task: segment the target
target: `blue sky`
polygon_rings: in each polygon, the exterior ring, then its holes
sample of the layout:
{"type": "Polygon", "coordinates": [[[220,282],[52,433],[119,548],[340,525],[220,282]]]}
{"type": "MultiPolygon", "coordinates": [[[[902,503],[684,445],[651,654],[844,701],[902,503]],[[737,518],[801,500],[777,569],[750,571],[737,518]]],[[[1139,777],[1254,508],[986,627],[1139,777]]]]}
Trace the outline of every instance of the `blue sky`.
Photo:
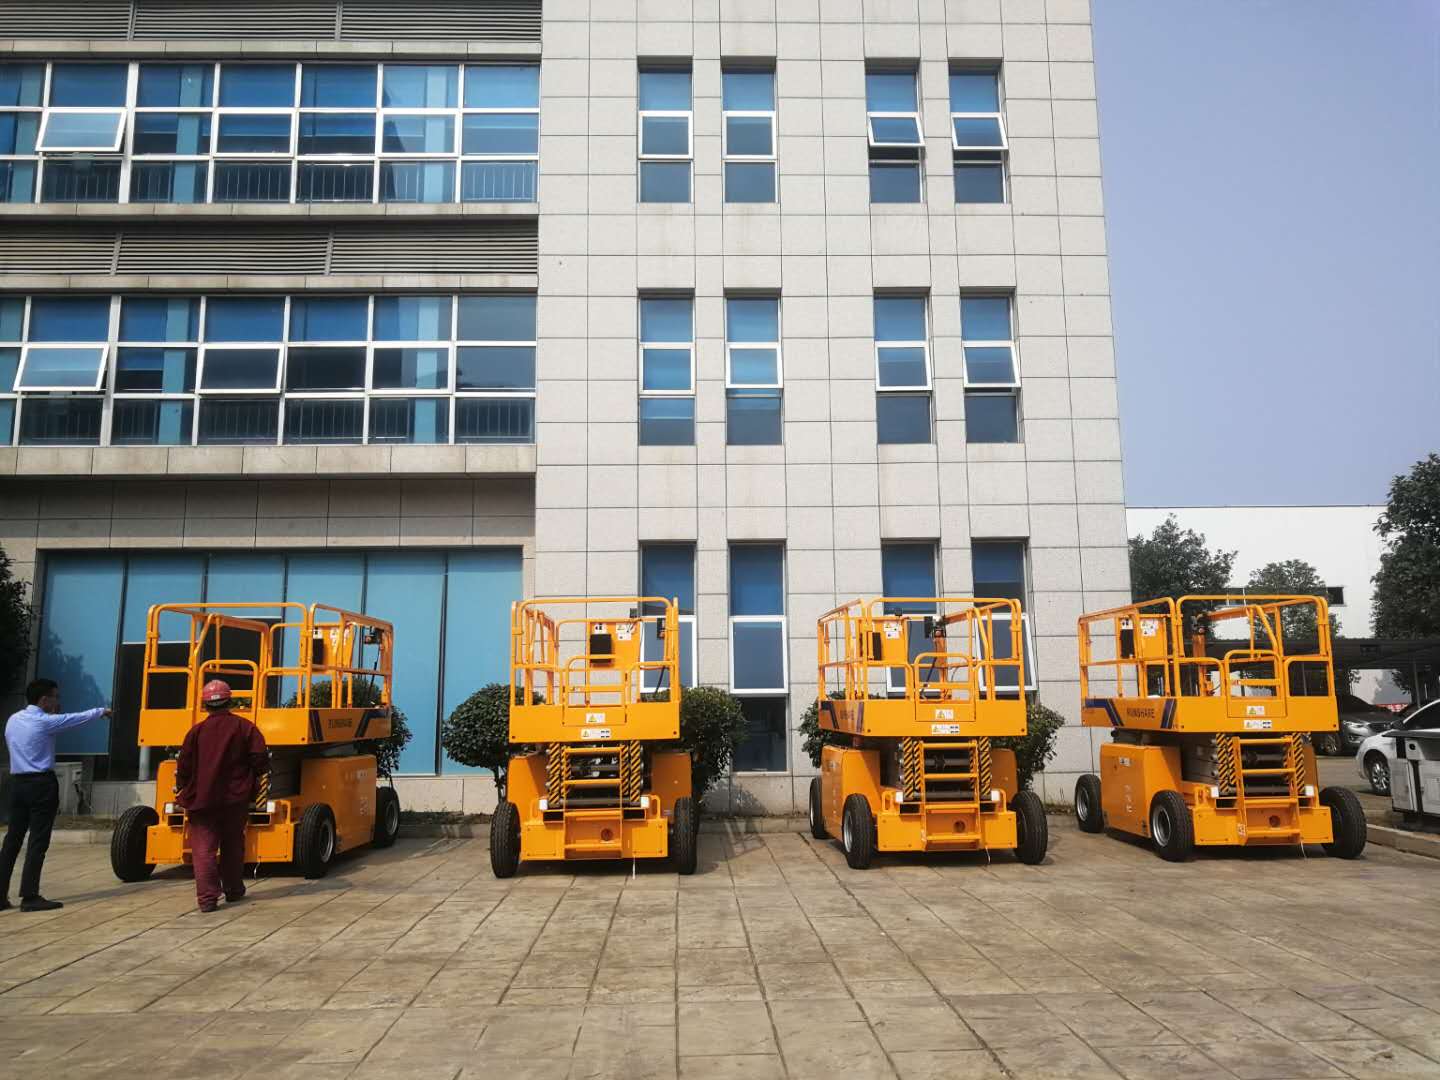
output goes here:
{"type": "Polygon", "coordinates": [[[1128,503],[1132,505],[1333,504],[1383,502],[1390,478],[1440,446],[1440,3],[1435,0],[1092,0],[1128,503]]]}

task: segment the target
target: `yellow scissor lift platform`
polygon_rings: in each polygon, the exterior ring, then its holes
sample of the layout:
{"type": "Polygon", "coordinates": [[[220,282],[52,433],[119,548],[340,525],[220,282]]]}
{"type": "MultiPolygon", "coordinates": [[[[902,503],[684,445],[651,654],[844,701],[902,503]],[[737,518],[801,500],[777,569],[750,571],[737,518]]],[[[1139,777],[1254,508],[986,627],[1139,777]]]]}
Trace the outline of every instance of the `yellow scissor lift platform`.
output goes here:
{"type": "Polygon", "coordinates": [[[1021,861],[1033,864],[1043,860],[1049,838],[1042,802],[1034,792],[1018,791],[1015,752],[991,746],[991,738],[1026,734],[1025,679],[1020,605],[1009,599],[903,597],[851,601],[823,615],[818,622],[819,726],[847,738],[823,747],[820,774],[812,780],[809,801],[810,828],[816,840],[838,834],[851,868],[867,868],[876,852],[1013,850],[1021,861]]]}
{"type": "MultiPolygon", "coordinates": [[[[138,731],[139,746],[174,749],[206,715],[200,703],[201,688],[211,679],[223,679],[233,688],[233,711],[257,724],[271,752],[271,768],[252,807],[246,832],[246,863],[294,863],[309,879],[323,876],[337,853],[367,844],[390,846],[398,833],[401,809],[393,787],[379,787],[375,756],[357,751],[356,743],[390,736],[393,631],[389,622],[326,605],[291,602],[158,604],[148,612],[138,731]]],[[[147,879],[157,865],[191,862],[188,814],[175,801],[177,761],[170,757],[158,766],[153,805],[132,807],[120,817],[112,837],[111,866],[122,881],[147,879]]]]}
{"type": "Polygon", "coordinates": [[[656,597],[588,597],[521,601],[512,605],[509,741],[525,749],[510,758],[505,794],[490,827],[491,865],[496,877],[512,877],[521,862],[672,857],[680,874],[694,873],[697,861],[698,819],[692,795],[690,755],[685,750],[660,748],[679,739],[679,621],[675,601],[656,597]]]}
{"type": "Polygon", "coordinates": [[[1324,599],[1312,596],[1197,595],[1158,599],[1085,615],[1078,621],[1083,724],[1112,729],[1112,741],[1101,748],[1099,776],[1087,773],[1076,782],[1075,811],[1080,829],[1094,833],[1107,827],[1151,840],[1162,857],[1175,862],[1189,858],[1195,845],[1323,845],[1328,853],[1345,859],[1359,856],[1366,843],[1365,815],[1355,794],[1345,787],[1319,788],[1315,754],[1306,733],[1337,731],[1328,607],[1324,599]]]}

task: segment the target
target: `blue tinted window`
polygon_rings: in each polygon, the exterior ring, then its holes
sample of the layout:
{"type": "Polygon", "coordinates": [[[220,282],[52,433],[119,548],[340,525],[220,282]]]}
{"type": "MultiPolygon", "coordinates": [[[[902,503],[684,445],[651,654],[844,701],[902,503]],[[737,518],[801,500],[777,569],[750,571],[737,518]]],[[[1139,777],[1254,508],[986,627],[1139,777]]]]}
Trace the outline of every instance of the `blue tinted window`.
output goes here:
{"type": "Polygon", "coordinates": [[[139,70],[137,105],[143,107],[208,107],[212,104],[214,68],[213,64],[141,64],[139,70]]]}
{"type": "Polygon", "coordinates": [[[1003,203],[1005,198],[1003,165],[997,161],[982,162],[957,162],[954,167],[955,199],[956,203],[1003,203]]]}
{"type": "Polygon", "coordinates": [[[966,393],[965,398],[966,437],[969,443],[1013,443],[1019,441],[1018,400],[1014,394],[1002,394],[966,393]]]}
{"type": "Polygon", "coordinates": [[[239,107],[291,107],[295,101],[295,67],[290,64],[224,64],[221,70],[220,105],[239,107]]]}
{"type": "MultiPolygon", "coordinates": [[[[217,150],[223,153],[269,153],[286,154],[290,153],[291,129],[291,116],[271,114],[221,114],[217,150]]],[[[288,185],[289,169],[286,165],[285,170],[288,185]]]]}
{"type": "Polygon", "coordinates": [[[299,122],[298,152],[302,155],[371,154],[375,148],[375,115],[370,113],[301,114],[299,122]]]}
{"type": "Polygon", "coordinates": [[[134,120],[133,152],[137,155],[148,154],[208,154],[210,150],[211,120],[209,113],[147,113],[136,113],[134,120]]]}
{"type": "Polygon", "coordinates": [[[785,688],[784,655],[784,625],[778,621],[762,623],[732,623],[734,668],[732,675],[732,687],[737,692],[756,690],[780,691],[785,688]]]}
{"type": "Polygon", "coordinates": [[[35,145],[41,113],[0,113],[0,154],[31,154],[35,152],[35,145]]]}
{"type": "Polygon", "coordinates": [[[0,106],[24,106],[37,107],[42,105],[42,100],[44,77],[44,66],[39,64],[0,64],[0,106]]]}
{"type": "Polygon", "coordinates": [[[284,300],[277,298],[227,297],[212,297],[206,303],[205,340],[213,342],[281,341],[284,329],[284,300]]]}
{"type": "Polygon", "coordinates": [[[744,740],[735,748],[733,763],[735,772],[775,771],[782,772],[786,769],[789,734],[786,697],[744,696],[739,699],[747,724],[744,740]]]}
{"type": "Polygon", "coordinates": [[[730,615],[735,616],[784,615],[783,545],[777,544],[734,544],[730,550],[730,615]]]}
{"type": "Polygon", "coordinates": [[[780,445],[782,441],[782,399],[780,390],[730,390],[727,395],[727,445],[780,445]]]}
{"type": "Polygon", "coordinates": [[[933,597],[937,594],[934,544],[928,543],[884,543],[882,547],[882,591],[886,597],[933,597]]]}
{"type": "MultiPolygon", "coordinates": [[[[424,115],[408,116],[388,116],[384,122],[382,136],[382,150],[388,153],[454,153],[454,123],[452,117],[424,115]]],[[[437,163],[443,168],[449,168],[443,163],[437,163]]]]}
{"type": "Polygon", "coordinates": [[[535,321],[536,297],[531,295],[462,296],[459,301],[458,322],[458,338],[464,340],[495,341],[532,341],[536,339],[535,321]]]}
{"type": "Polygon", "coordinates": [[[28,340],[32,342],[94,342],[108,340],[110,302],[107,297],[36,297],[31,300],[28,340]]]}
{"type": "Polygon", "coordinates": [[[726,304],[727,328],[727,339],[733,343],[758,342],[763,343],[779,341],[778,312],[778,300],[771,298],[728,298],[726,304]]]}
{"type": "Polygon", "coordinates": [[[876,403],[877,417],[877,441],[882,444],[908,444],[927,443],[931,441],[930,420],[930,396],[924,393],[912,394],[881,393],[877,395],[876,403]]]}
{"type": "Polygon", "coordinates": [[[916,77],[914,72],[866,72],[866,85],[867,112],[917,112],[916,77]]]}
{"type": "Polygon", "coordinates": [[[23,298],[14,296],[0,297],[0,341],[13,342],[21,341],[23,332],[24,302],[23,298]]]}
{"type": "Polygon", "coordinates": [[[722,77],[723,109],[729,111],[770,111],[774,109],[774,71],[725,71],[722,77]]]}
{"type": "Polygon", "coordinates": [[[535,385],[535,348],[530,346],[468,347],[462,346],[456,350],[456,385],[458,390],[496,390],[533,389],[535,385]]]}
{"type": "Polygon", "coordinates": [[[640,201],[655,203],[688,203],[690,199],[690,163],[686,161],[673,162],[661,161],[641,161],[640,166],[640,201]]]}
{"type": "Polygon", "coordinates": [[[775,165],[769,162],[726,162],[724,166],[725,200],[731,203],[771,203],[776,201],[775,184],[775,165]]]}
{"type": "Polygon", "coordinates": [[[481,113],[464,115],[462,129],[462,152],[466,154],[495,155],[518,154],[534,154],[538,152],[538,116],[534,114],[481,113]]]}
{"type": "Polygon", "coordinates": [[[454,108],[458,102],[459,68],[453,65],[394,65],[386,64],[382,94],[382,103],[385,107],[418,108],[454,108]]]}
{"type": "Polygon", "coordinates": [[[539,104],[539,67],[535,65],[472,65],[466,67],[464,103],[465,108],[536,108],[539,104]]]}
{"type": "Polygon", "coordinates": [[[639,404],[639,444],[653,446],[694,446],[694,399],[690,397],[659,397],[655,398],[641,398],[639,404]]]}
{"type": "Polygon", "coordinates": [[[986,117],[958,117],[953,119],[952,126],[955,146],[965,148],[1000,148],[1004,146],[1003,132],[998,118],[986,117]]]}
{"type": "Polygon", "coordinates": [[[950,107],[952,112],[969,113],[999,112],[998,74],[994,72],[952,72],[949,79],[950,107]]]}
{"type": "Polygon", "coordinates": [[[968,341],[1002,341],[1011,340],[1010,299],[1003,296],[964,296],[961,301],[961,323],[962,337],[968,341]]]}
{"type": "Polygon", "coordinates": [[[877,385],[884,388],[905,388],[924,387],[928,385],[928,375],[925,350],[919,347],[911,348],[881,347],[877,349],[877,385]]]}
{"type": "Polygon", "coordinates": [[[648,391],[689,391],[692,387],[691,354],[690,349],[645,348],[642,358],[642,389],[648,391]]]}
{"type": "Polygon", "coordinates": [[[1025,560],[1024,543],[1020,541],[974,541],[972,547],[972,566],[975,596],[985,598],[999,598],[1024,599],[1025,560]]]}
{"type": "Polygon", "coordinates": [[[691,107],[691,72],[687,70],[641,70],[638,76],[638,106],[641,111],[688,111],[691,107]]]}
{"type": "Polygon", "coordinates": [[[772,117],[735,116],[725,118],[726,154],[740,156],[768,156],[774,153],[772,117]]]}
{"type": "Polygon", "coordinates": [[[382,202],[434,203],[455,201],[455,171],[453,165],[445,161],[421,162],[395,162],[387,161],[380,164],[380,198],[382,202]]]}
{"type": "Polygon", "coordinates": [[[370,443],[397,443],[434,444],[447,442],[449,405],[446,399],[379,398],[371,400],[370,427],[370,443]]]}
{"type": "Polygon", "coordinates": [[[921,201],[921,181],[920,166],[914,162],[871,162],[869,168],[870,202],[875,203],[917,203],[921,201]]]}
{"type": "Polygon", "coordinates": [[[199,300],[191,298],[154,298],[126,297],[122,302],[120,332],[120,340],[139,342],[174,342],[197,341],[199,333],[199,300]]]}
{"type": "Polygon", "coordinates": [[[301,106],[325,108],[374,107],[376,103],[377,70],[374,65],[318,65],[305,64],[302,70],[301,93],[301,106]]]}
{"type": "Polygon", "coordinates": [[[640,340],[646,342],[689,343],[693,341],[693,301],[689,298],[651,298],[642,298],[640,308],[640,340]]]}
{"type": "Polygon", "coordinates": [[[876,296],[874,300],[875,337],[877,341],[922,341],[926,339],[925,313],[925,298],[916,296],[876,296]]]}
{"type": "Polygon", "coordinates": [[[364,341],[367,335],[368,303],[365,297],[329,297],[325,298],[296,298],[291,300],[290,319],[290,341],[364,341]]]}
{"type": "Polygon", "coordinates": [[[451,302],[449,297],[405,296],[377,296],[374,305],[374,339],[379,340],[412,341],[451,340],[451,302]]]}
{"type": "Polygon", "coordinates": [[[744,348],[736,347],[729,350],[729,382],[736,385],[763,386],[773,386],[779,382],[778,351],[773,348],[744,348]]]}
{"type": "Polygon", "coordinates": [[[149,392],[188,393],[194,390],[197,351],[192,348],[145,347],[121,347],[118,351],[115,390],[123,392],[149,392]]]}
{"type": "Polygon", "coordinates": [[[642,595],[677,600],[681,613],[693,615],[695,608],[695,547],[691,544],[647,544],[641,546],[641,579],[640,590],[642,595]]]}
{"type": "Polygon", "coordinates": [[[79,64],[57,63],[52,66],[49,104],[53,106],[78,107],[122,106],[126,103],[128,76],[127,64],[79,64]]]}

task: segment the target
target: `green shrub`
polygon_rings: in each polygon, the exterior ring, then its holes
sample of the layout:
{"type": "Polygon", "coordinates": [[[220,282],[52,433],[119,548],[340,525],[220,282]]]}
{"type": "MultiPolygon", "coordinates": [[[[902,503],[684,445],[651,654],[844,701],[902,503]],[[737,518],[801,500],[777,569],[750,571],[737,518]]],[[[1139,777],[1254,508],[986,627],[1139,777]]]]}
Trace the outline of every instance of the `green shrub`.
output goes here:
{"type": "MultiPolygon", "coordinates": [[[[842,733],[819,727],[819,701],[817,697],[806,709],[796,730],[803,736],[802,749],[809,758],[814,767],[819,768],[824,747],[831,744],[849,742],[849,737],[842,733]]],[[[838,698],[844,695],[832,692],[832,698],[838,698]]]]}
{"type": "Polygon", "coordinates": [[[31,627],[33,614],[29,601],[29,587],[27,583],[14,578],[10,559],[0,550],[0,693],[5,693],[15,686],[25,673],[30,653],[31,627]]]}
{"type": "Polygon", "coordinates": [[[690,752],[692,760],[692,789],[697,801],[721,779],[729,773],[736,748],[748,732],[748,724],[738,699],[725,690],[713,687],[691,687],[682,690],[680,708],[680,746],[690,752]]]}
{"type": "MultiPolygon", "coordinates": [[[[370,753],[376,757],[378,775],[383,778],[390,778],[398,768],[401,752],[412,736],[404,713],[391,705],[391,735],[383,739],[357,740],[355,745],[360,753],[370,753]]],[[[378,681],[362,681],[357,678],[352,685],[352,701],[355,707],[370,707],[380,704],[381,687],[378,681]]],[[[311,681],[309,707],[331,708],[331,685],[328,679],[311,681]]],[[[292,708],[298,701],[293,697],[286,705],[292,708]]]]}
{"type": "Polygon", "coordinates": [[[509,686],[492,682],[476,691],[458,706],[441,725],[441,746],[449,757],[462,765],[490,770],[503,799],[505,793],[506,775],[511,754],[519,750],[509,745],[509,686]]]}
{"type": "Polygon", "coordinates": [[[1055,756],[1058,731],[1065,723],[1063,716],[1032,698],[1027,704],[1027,735],[992,738],[992,747],[1012,749],[1016,753],[1018,786],[1020,790],[1028,789],[1036,773],[1043,770],[1046,764],[1055,756]]]}

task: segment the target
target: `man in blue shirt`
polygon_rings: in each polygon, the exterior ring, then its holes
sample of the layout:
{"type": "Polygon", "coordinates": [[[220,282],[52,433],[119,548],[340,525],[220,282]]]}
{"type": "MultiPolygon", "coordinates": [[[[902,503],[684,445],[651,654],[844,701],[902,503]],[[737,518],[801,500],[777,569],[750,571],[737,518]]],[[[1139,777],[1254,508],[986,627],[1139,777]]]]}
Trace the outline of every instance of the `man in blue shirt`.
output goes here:
{"type": "Polygon", "coordinates": [[[21,911],[49,911],[64,907],[60,902],[44,899],[39,890],[41,873],[59,803],[59,787],[54,768],[56,737],[60,732],[112,714],[110,708],[97,708],[74,714],[59,713],[60,696],[56,681],[37,678],[26,687],[27,707],[11,716],[5,728],[11,771],[11,798],[9,828],[0,851],[0,910],[10,909],[9,886],[14,867],[28,830],[29,838],[20,886],[21,911]]]}

